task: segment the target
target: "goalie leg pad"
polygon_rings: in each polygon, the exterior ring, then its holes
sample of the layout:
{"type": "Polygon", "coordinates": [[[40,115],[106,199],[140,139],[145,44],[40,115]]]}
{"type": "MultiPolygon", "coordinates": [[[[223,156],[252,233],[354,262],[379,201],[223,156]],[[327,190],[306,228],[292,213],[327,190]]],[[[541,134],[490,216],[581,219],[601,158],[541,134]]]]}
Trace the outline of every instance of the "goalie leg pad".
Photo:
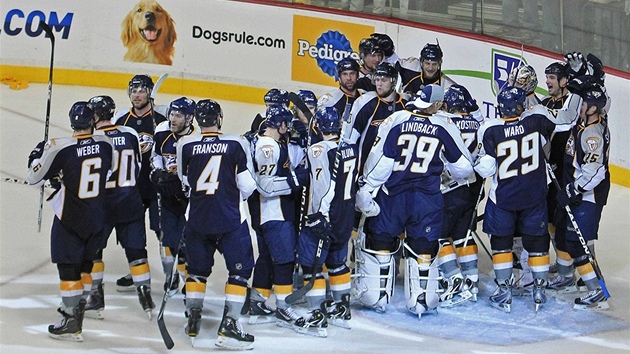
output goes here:
{"type": "Polygon", "coordinates": [[[372,307],[379,311],[384,311],[386,305],[390,300],[393,295],[394,287],[394,258],[392,253],[378,252],[365,249],[361,249],[357,251],[356,270],[355,278],[353,282],[353,286],[359,302],[366,307],[372,307]]]}
{"type": "Polygon", "coordinates": [[[420,316],[424,313],[428,311],[437,309],[439,302],[439,297],[438,293],[440,276],[436,262],[429,264],[425,263],[421,264],[413,257],[409,257],[405,259],[406,267],[404,287],[407,309],[411,312],[420,316]]]}

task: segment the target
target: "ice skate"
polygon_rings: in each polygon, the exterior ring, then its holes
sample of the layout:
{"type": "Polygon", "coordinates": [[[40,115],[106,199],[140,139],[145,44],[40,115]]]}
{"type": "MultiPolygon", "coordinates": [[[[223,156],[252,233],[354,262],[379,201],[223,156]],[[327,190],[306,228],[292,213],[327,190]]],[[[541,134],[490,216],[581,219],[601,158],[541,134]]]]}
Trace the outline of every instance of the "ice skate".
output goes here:
{"type": "Polygon", "coordinates": [[[231,350],[249,350],[253,349],[253,344],[255,339],[254,336],[244,332],[239,321],[224,314],[221,324],[217,333],[218,335],[215,346],[231,350]]]}
{"type": "Polygon", "coordinates": [[[190,337],[191,341],[191,346],[195,347],[194,346],[194,341],[199,332],[201,323],[201,316],[202,308],[192,308],[187,312],[188,316],[188,323],[185,329],[185,333],[190,337]]]}
{"type": "Polygon", "coordinates": [[[490,302],[492,306],[505,312],[508,313],[511,311],[512,295],[512,279],[506,279],[503,283],[499,284],[495,279],[498,287],[495,291],[490,297],[490,302]]]}
{"type": "Polygon", "coordinates": [[[63,317],[57,324],[49,325],[48,330],[49,336],[55,339],[80,342],[83,342],[82,331],[82,324],[86,302],[83,298],[73,310],[73,314],[69,314],[60,308],[57,310],[63,317]]]}
{"type": "Polygon", "coordinates": [[[90,294],[88,298],[86,303],[84,316],[88,318],[97,319],[101,320],[104,319],[103,311],[105,306],[103,285],[102,283],[97,286],[97,292],[90,294]]]}
{"type": "Polygon", "coordinates": [[[265,301],[258,301],[253,299],[249,301],[249,319],[248,324],[260,324],[271,323],[275,321],[274,314],[274,310],[268,306],[265,301]]]}
{"type": "Polygon", "coordinates": [[[534,281],[533,292],[533,297],[535,305],[535,311],[538,311],[543,304],[545,304],[547,299],[545,293],[545,285],[546,281],[543,279],[535,279],[534,281]]]}
{"type": "Polygon", "coordinates": [[[478,281],[474,281],[469,278],[464,279],[464,288],[468,290],[472,295],[471,300],[472,302],[476,302],[478,297],[479,289],[478,285],[478,281]]]}
{"type": "Polygon", "coordinates": [[[447,285],[445,291],[440,294],[440,307],[448,308],[460,304],[464,302],[472,299],[473,295],[465,286],[464,279],[458,274],[453,276],[447,281],[447,285]]]}
{"type": "Polygon", "coordinates": [[[127,274],[116,281],[117,289],[115,289],[119,292],[131,292],[135,290],[135,288],[133,280],[131,274],[127,274]]]}
{"type": "Polygon", "coordinates": [[[152,311],[155,307],[154,303],[151,296],[151,292],[150,288],[146,285],[142,285],[137,288],[137,292],[140,304],[147,314],[150,321],[152,317],[152,311]]]}
{"type": "Polygon", "coordinates": [[[277,308],[275,312],[276,324],[281,327],[289,328],[293,328],[295,323],[300,317],[291,307],[283,308],[277,308]]]}
{"type": "Polygon", "coordinates": [[[325,302],[328,321],[331,325],[347,329],[351,329],[350,324],[351,317],[350,300],[350,294],[346,294],[342,296],[342,301],[338,303],[334,303],[334,302],[330,300],[325,302]]]}
{"type": "Polygon", "coordinates": [[[559,274],[558,276],[548,282],[546,288],[551,291],[555,292],[557,294],[573,294],[578,292],[578,288],[576,282],[574,274],[573,273],[570,277],[566,277],[559,274]]]}
{"type": "Polygon", "coordinates": [[[298,333],[310,335],[318,337],[327,337],[327,329],[328,325],[326,312],[325,311],[325,305],[326,304],[322,303],[322,309],[311,310],[307,316],[298,318],[294,323],[294,328],[298,333]]]}
{"type": "Polygon", "coordinates": [[[599,310],[605,310],[609,308],[607,300],[601,288],[597,288],[597,289],[590,291],[586,294],[580,298],[576,298],[574,302],[574,309],[594,311],[599,310]]]}
{"type": "Polygon", "coordinates": [[[437,308],[431,308],[427,305],[426,298],[426,294],[424,291],[422,294],[418,295],[415,308],[415,311],[411,311],[417,313],[419,321],[420,319],[421,321],[422,315],[429,313],[433,313],[437,314],[437,308]]]}

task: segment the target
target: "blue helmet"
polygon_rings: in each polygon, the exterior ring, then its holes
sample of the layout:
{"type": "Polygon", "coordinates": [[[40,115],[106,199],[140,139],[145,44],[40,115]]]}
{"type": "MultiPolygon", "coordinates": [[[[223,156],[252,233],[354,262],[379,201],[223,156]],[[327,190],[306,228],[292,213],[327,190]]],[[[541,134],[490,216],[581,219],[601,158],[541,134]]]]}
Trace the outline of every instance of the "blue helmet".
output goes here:
{"type": "Polygon", "coordinates": [[[439,43],[435,44],[427,43],[423,48],[420,53],[420,59],[421,61],[425,60],[434,61],[441,63],[443,57],[443,53],[440,47],[439,43]]]}
{"type": "Polygon", "coordinates": [[[265,123],[267,127],[275,128],[279,129],[284,121],[289,128],[293,118],[293,114],[284,106],[279,104],[272,104],[267,108],[265,116],[266,116],[265,123]]]}
{"type": "Polygon", "coordinates": [[[503,118],[515,117],[519,116],[523,108],[524,103],[526,99],[526,94],[524,90],[520,88],[509,86],[511,87],[507,87],[497,95],[498,108],[500,113],[503,118]],[[519,105],[521,106],[519,109],[519,105]]]}
{"type": "Polygon", "coordinates": [[[110,120],[113,116],[115,112],[116,106],[114,100],[110,96],[102,95],[100,96],[96,96],[89,99],[88,103],[91,104],[94,112],[98,117],[98,121],[106,120],[110,120]]]}
{"type": "Polygon", "coordinates": [[[349,57],[349,56],[342,59],[338,62],[336,66],[337,76],[340,76],[341,72],[349,70],[356,71],[357,73],[361,70],[357,61],[351,57],[349,57]]]}
{"type": "Polygon", "coordinates": [[[184,114],[188,118],[193,116],[195,111],[195,104],[194,100],[184,97],[180,97],[170,103],[168,113],[169,118],[170,116],[170,111],[178,111],[184,114]]]}
{"type": "Polygon", "coordinates": [[[317,100],[316,96],[312,91],[308,90],[298,90],[297,94],[302,100],[306,105],[313,105],[313,106],[317,105],[317,100]]]}
{"type": "Polygon", "coordinates": [[[264,95],[264,102],[267,104],[282,104],[286,106],[289,102],[288,93],[287,91],[282,89],[272,88],[264,95]]]}
{"type": "Polygon", "coordinates": [[[451,86],[444,93],[444,102],[447,104],[449,113],[454,113],[457,111],[464,111],[465,105],[465,97],[463,91],[459,87],[451,86]]]}
{"type": "Polygon", "coordinates": [[[315,115],[315,118],[320,131],[325,134],[338,133],[341,131],[341,118],[337,109],[333,107],[323,107],[318,109],[315,115]]]}
{"type": "Polygon", "coordinates": [[[599,113],[603,109],[607,102],[607,98],[603,90],[599,84],[593,84],[591,87],[587,88],[585,92],[582,95],[583,100],[587,105],[588,109],[592,106],[596,106],[599,113]]]}
{"type": "Polygon", "coordinates": [[[152,90],[154,86],[154,84],[150,76],[143,74],[139,74],[141,75],[136,75],[129,81],[128,88],[128,94],[131,94],[132,89],[139,87],[143,87],[147,89],[147,93],[150,95],[152,90]]]}
{"type": "Polygon", "coordinates": [[[194,112],[194,115],[200,127],[210,127],[215,125],[220,129],[222,124],[223,113],[219,103],[211,99],[205,99],[197,102],[194,112]]]}
{"type": "Polygon", "coordinates": [[[74,103],[69,112],[70,123],[72,130],[80,129],[84,129],[92,127],[94,122],[94,111],[92,105],[88,102],[83,101],[79,101],[74,103]]]}

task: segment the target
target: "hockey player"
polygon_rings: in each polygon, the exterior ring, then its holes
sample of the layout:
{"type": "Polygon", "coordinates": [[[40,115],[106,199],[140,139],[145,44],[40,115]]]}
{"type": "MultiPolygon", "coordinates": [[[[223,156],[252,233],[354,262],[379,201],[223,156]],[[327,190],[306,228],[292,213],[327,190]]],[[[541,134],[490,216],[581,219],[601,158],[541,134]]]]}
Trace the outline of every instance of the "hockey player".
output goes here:
{"type": "Polygon", "coordinates": [[[383,310],[391,295],[393,276],[391,269],[393,262],[391,252],[396,251],[399,233],[406,232],[405,246],[407,271],[405,275],[406,308],[419,316],[438,305],[437,286],[438,278],[435,258],[437,254],[438,240],[442,233],[443,215],[443,198],[440,192],[440,176],[444,168],[448,169],[454,178],[464,178],[473,172],[469,153],[456,126],[436,114],[442,105],[444,93],[440,86],[431,84],[426,86],[406,104],[405,111],[396,112],[380,126],[378,142],[370,153],[363,172],[363,183],[357,194],[356,207],[367,216],[374,216],[367,225],[366,249],[361,249],[358,257],[364,259],[363,271],[360,266],[357,286],[362,293],[359,300],[363,304],[383,310]],[[380,278],[380,287],[370,281],[375,276],[380,278]]]}
{"type": "MultiPolygon", "coordinates": [[[[159,208],[157,200],[157,194],[155,189],[149,178],[151,168],[150,163],[151,155],[154,144],[154,139],[155,127],[166,119],[163,115],[155,111],[153,103],[150,96],[154,86],[153,82],[150,76],[141,74],[133,77],[129,82],[127,91],[132,105],[130,109],[117,112],[112,122],[117,125],[129,126],[137,131],[140,139],[140,144],[142,155],[142,163],[137,183],[143,201],[144,207],[149,213],[150,229],[154,231],[159,240],[160,234],[159,208]]],[[[117,291],[135,291],[135,288],[131,273],[117,280],[117,291]]]]}
{"type": "Polygon", "coordinates": [[[297,249],[297,262],[303,267],[305,283],[316,273],[315,285],[306,295],[308,305],[311,310],[308,316],[298,319],[295,323],[295,328],[298,333],[311,334],[323,337],[327,337],[328,320],[337,325],[349,328],[348,322],[351,318],[350,305],[350,270],[346,264],[348,244],[352,231],[356,188],[358,151],[356,145],[339,141],[342,128],[341,118],[335,108],[328,107],[318,110],[315,117],[317,128],[323,134],[323,141],[309,147],[307,156],[310,173],[309,202],[305,224],[300,233],[297,249]],[[333,300],[326,302],[326,284],[321,265],[326,264],[333,300]],[[315,263],[318,252],[320,261],[315,263]],[[321,239],[323,245],[318,245],[321,239]]]}
{"type": "Polygon", "coordinates": [[[347,104],[353,104],[356,99],[363,94],[363,90],[358,89],[357,82],[360,70],[359,65],[356,60],[350,57],[347,57],[340,60],[336,65],[337,79],[339,83],[339,87],[322,95],[319,99],[317,104],[318,108],[323,107],[335,107],[342,116],[342,118],[345,114],[345,108],[347,104]]]}
{"type": "Polygon", "coordinates": [[[397,54],[395,51],[395,46],[393,41],[389,35],[382,33],[372,33],[369,37],[376,39],[378,44],[381,48],[383,52],[383,61],[391,64],[396,65],[399,59],[397,54]]]}
{"type": "Polygon", "coordinates": [[[288,134],[293,116],[290,111],[281,105],[272,105],[266,110],[265,130],[256,143],[254,167],[259,195],[253,197],[260,206],[259,213],[254,219],[260,220],[258,239],[259,259],[256,266],[260,263],[260,258],[268,260],[262,264],[271,266],[272,279],[262,272],[254,274],[252,294],[250,301],[254,301],[254,306],[266,310],[261,315],[271,316],[264,301],[270,297],[273,283],[276,300],[275,320],[277,325],[292,328],[294,321],[300,317],[284,300],[293,290],[293,273],[295,257],[294,253],[296,242],[295,211],[297,207],[295,192],[299,191],[307,176],[304,169],[297,171],[301,178],[293,171],[287,148],[288,134]]]}
{"type": "Polygon", "coordinates": [[[193,124],[195,105],[194,101],[185,97],[180,97],[170,103],[168,111],[168,120],[159,124],[156,130],[154,138],[155,142],[151,159],[152,170],[150,178],[159,194],[160,200],[160,218],[162,233],[160,254],[164,273],[166,277],[164,286],[164,290],[176,293],[179,287],[179,276],[175,277],[171,282],[173,271],[175,255],[179,254],[177,268],[179,274],[185,280],[185,249],[179,246],[186,221],[185,212],[188,205],[188,200],[182,189],[182,184],[177,175],[176,154],[176,148],[180,139],[185,136],[198,133],[193,124]],[[167,288],[170,283],[172,288],[167,288]]]}
{"type": "Polygon", "coordinates": [[[360,155],[358,162],[359,173],[363,172],[363,166],[377,135],[378,129],[381,123],[388,117],[395,112],[404,109],[405,100],[395,90],[398,78],[398,72],[394,66],[388,63],[380,63],[374,73],[375,91],[366,93],[357,99],[353,105],[351,113],[352,119],[352,132],[349,140],[354,143],[358,143],[360,155]]]}
{"type": "Polygon", "coordinates": [[[432,84],[440,85],[444,90],[455,83],[451,78],[442,73],[441,69],[443,60],[443,53],[438,43],[436,44],[427,43],[420,52],[420,57],[403,59],[399,61],[399,71],[402,78],[403,92],[410,95],[414,95],[427,85],[432,84]]]}
{"type": "Polygon", "coordinates": [[[178,140],[176,156],[178,176],[190,192],[190,197],[185,232],[188,275],[186,282],[186,307],[188,322],[184,332],[193,340],[199,333],[207,279],[211,274],[214,263],[214,252],[218,251],[223,254],[228,272],[228,277],[225,287],[226,296],[224,310],[215,345],[227,349],[253,349],[254,336],[244,332],[239,322],[240,312],[246,299],[247,285],[254,264],[252,244],[245,215],[242,211],[241,205],[243,198],[247,198],[257,188],[253,176],[249,148],[247,141],[237,136],[223,135],[220,131],[223,115],[220,105],[213,100],[205,99],[197,103],[194,115],[201,130],[201,135],[189,135],[178,140]]]}
{"type": "Polygon", "coordinates": [[[374,84],[374,74],[378,65],[383,61],[383,52],[377,39],[370,37],[361,40],[359,44],[359,52],[361,63],[359,74],[359,78],[357,81],[357,88],[362,89],[367,92],[371,91],[375,91],[376,88],[374,84]]]}
{"type": "MultiPolygon", "coordinates": [[[[477,265],[478,255],[477,246],[470,233],[476,230],[476,209],[480,199],[480,194],[483,187],[483,179],[474,172],[462,179],[452,179],[448,172],[443,171],[441,181],[441,190],[444,197],[444,220],[442,234],[439,240],[440,246],[438,257],[438,263],[444,278],[445,290],[440,296],[440,307],[447,307],[453,306],[468,300],[476,301],[478,292],[478,269],[477,265]]],[[[464,86],[454,84],[445,91],[443,111],[449,113],[447,117],[459,128],[463,140],[470,153],[473,161],[476,157],[477,140],[475,136],[483,118],[476,102],[464,86]]]]}
{"type": "MultiPolygon", "coordinates": [[[[560,184],[563,189],[557,193],[559,207],[569,205],[585,242],[590,243],[598,238],[597,234],[603,208],[607,201],[610,188],[610,173],[608,167],[610,143],[610,134],[606,118],[602,115],[607,99],[602,87],[594,86],[584,92],[579,122],[572,130],[565,149],[564,174],[560,184]]],[[[609,307],[605,296],[593,267],[588,258],[575,230],[564,209],[559,208],[556,216],[556,243],[560,259],[568,261],[558,264],[558,277],[552,281],[554,290],[561,290],[575,284],[574,266],[588,289],[587,294],[574,300],[574,308],[584,310],[604,310],[609,307]]],[[[592,254],[594,248],[589,247],[592,254]]]]}
{"type": "MultiPolygon", "coordinates": [[[[151,294],[151,277],[146,246],[146,232],[144,208],[137,183],[142,158],[138,133],[130,127],[114,125],[111,122],[115,109],[115,104],[112,98],[108,96],[94,96],[89,101],[94,110],[96,129],[95,134],[101,134],[110,138],[114,145],[115,150],[111,176],[106,183],[106,195],[107,217],[103,231],[103,242],[101,247],[105,248],[110,235],[115,228],[117,242],[123,247],[141,307],[151,319],[151,311],[155,306],[151,294]]],[[[92,276],[93,282],[85,310],[85,316],[90,318],[103,319],[104,300],[103,281],[104,268],[102,248],[94,262],[92,270],[92,276]]]]}
{"type": "Polygon", "coordinates": [[[547,209],[546,205],[547,179],[543,148],[543,143],[549,139],[554,130],[565,129],[565,126],[557,125],[545,116],[546,111],[529,110],[525,112],[526,92],[519,88],[509,87],[499,93],[497,100],[502,119],[494,119],[484,122],[478,131],[479,153],[475,169],[482,178],[494,177],[485,210],[483,229],[489,236],[493,253],[493,266],[498,287],[490,298],[491,305],[507,312],[511,310],[513,279],[513,260],[512,251],[514,234],[522,236],[523,247],[529,254],[528,264],[532,272],[534,280],[532,295],[537,310],[546,302],[545,287],[549,264],[549,235],[547,231],[547,209]]]}
{"type": "Polygon", "coordinates": [[[92,282],[90,274],[94,260],[102,244],[102,231],[106,214],[105,205],[105,185],[110,173],[114,149],[111,141],[103,136],[92,135],[94,124],[94,112],[88,102],[79,101],[73,104],[69,112],[70,124],[73,130],[72,137],[52,139],[40,142],[29,154],[27,182],[33,185],[41,185],[47,180],[54,179],[59,188],[49,198],[55,214],[51,230],[51,261],[58,266],[62,304],[58,311],[63,317],[59,323],[48,326],[49,336],[55,339],[74,341],[83,341],[82,332],[85,305],[89,290],[85,291],[92,282]]]}

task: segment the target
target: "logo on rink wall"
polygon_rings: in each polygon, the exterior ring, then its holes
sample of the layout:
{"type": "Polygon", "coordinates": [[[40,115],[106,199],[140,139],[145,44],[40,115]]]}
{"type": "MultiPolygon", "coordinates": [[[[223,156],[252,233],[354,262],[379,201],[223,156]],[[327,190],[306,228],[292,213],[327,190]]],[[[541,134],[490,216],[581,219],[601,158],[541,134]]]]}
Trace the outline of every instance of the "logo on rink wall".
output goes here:
{"type": "Polygon", "coordinates": [[[338,61],[348,56],[359,60],[359,56],[352,47],[357,48],[360,40],[367,37],[373,32],[375,27],[312,17],[293,15],[292,61],[291,76],[292,80],[324,85],[335,85],[336,72],[335,68],[338,61]]]}
{"type": "Polygon", "coordinates": [[[43,12],[39,10],[35,10],[27,14],[25,14],[21,9],[11,9],[6,14],[3,27],[3,32],[10,36],[17,36],[24,30],[25,34],[30,37],[37,37],[42,35],[43,30],[39,28],[39,23],[42,22],[46,23],[51,27],[53,31],[58,33],[61,32],[61,39],[68,39],[74,13],[66,13],[61,20],[59,20],[60,16],[55,11],[51,11],[48,16],[43,12]]]}
{"type": "Polygon", "coordinates": [[[526,59],[520,57],[522,55],[494,49],[492,51],[492,90],[495,96],[500,92],[502,88],[506,87],[510,72],[520,64],[523,65],[527,65],[526,59]]]}

